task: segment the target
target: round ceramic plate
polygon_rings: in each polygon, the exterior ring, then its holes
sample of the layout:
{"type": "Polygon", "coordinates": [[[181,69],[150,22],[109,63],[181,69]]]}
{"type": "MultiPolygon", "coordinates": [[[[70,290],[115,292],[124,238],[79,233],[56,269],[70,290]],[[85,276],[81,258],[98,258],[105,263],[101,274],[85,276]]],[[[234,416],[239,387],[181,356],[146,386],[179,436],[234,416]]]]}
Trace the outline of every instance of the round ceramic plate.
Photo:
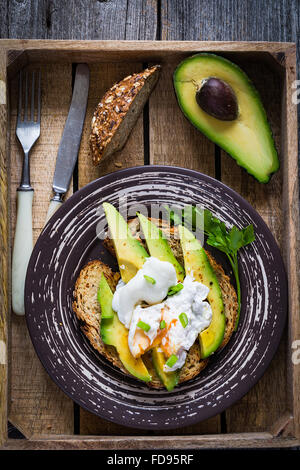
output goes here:
{"type": "MultiPolygon", "coordinates": [[[[157,430],[186,426],[220,413],[240,398],[255,384],[265,371],[277,348],[284,328],[287,310],[287,287],[285,271],[279,250],[271,233],[257,212],[238,194],[217,180],[192,170],[163,166],[145,166],[132,168],[109,174],[89,184],[70,197],[54,215],[43,230],[34,248],[27,272],[25,298],[27,325],[36,351],[47,372],[62,390],[82,407],[104,418],[126,426],[157,430]],[[81,269],[88,261],[98,258],[116,268],[115,260],[105,249],[96,233],[101,234],[107,226],[101,205],[105,200],[122,209],[126,204],[133,216],[139,203],[176,205],[197,204],[209,209],[229,226],[234,224],[241,228],[252,223],[256,234],[256,241],[239,252],[239,264],[242,295],[242,308],[239,326],[226,347],[211,357],[208,365],[198,377],[177,387],[171,392],[149,389],[147,385],[124,374],[103,358],[92,348],[80,329],[79,323],[72,310],[72,297],[75,281],[81,269]]],[[[229,275],[228,266],[224,257],[221,261],[229,275]]]]}

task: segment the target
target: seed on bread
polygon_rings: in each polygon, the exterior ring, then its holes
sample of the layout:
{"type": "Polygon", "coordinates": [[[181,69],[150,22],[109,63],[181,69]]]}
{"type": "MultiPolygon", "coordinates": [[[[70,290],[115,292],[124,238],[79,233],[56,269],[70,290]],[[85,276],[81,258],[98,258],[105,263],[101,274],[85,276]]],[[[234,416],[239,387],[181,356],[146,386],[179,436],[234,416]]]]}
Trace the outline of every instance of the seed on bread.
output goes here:
{"type": "Polygon", "coordinates": [[[156,65],[141,72],[126,77],[118,83],[114,84],[103,96],[94,113],[91,123],[90,145],[92,161],[94,165],[98,165],[101,160],[111,155],[122,148],[125,144],[128,137],[153,89],[159,77],[160,66],[156,65]]]}

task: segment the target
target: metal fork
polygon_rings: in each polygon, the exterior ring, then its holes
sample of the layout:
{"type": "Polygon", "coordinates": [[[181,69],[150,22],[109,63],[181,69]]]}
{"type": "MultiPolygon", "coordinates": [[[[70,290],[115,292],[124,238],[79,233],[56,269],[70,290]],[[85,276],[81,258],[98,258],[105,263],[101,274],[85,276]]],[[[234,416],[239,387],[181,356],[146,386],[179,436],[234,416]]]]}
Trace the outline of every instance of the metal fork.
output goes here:
{"type": "Polygon", "coordinates": [[[17,216],[12,261],[12,307],[14,312],[19,315],[24,315],[25,311],[24,304],[24,293],[26,272],[29,260],[33,247],[32,224],[32,215],[33,189],[30,183],[30,171],[29,156],[30,152],[40,135],[41,92],[41,72],[39,70],[31,73],[31,86],[29,83],[29,75],[27,70],[25,73],[25,86],[23,86],[23,71],[19,72],[19,88],[18,111],[16,134],[24,153],[21,183],[17,190],[17,216]]]}

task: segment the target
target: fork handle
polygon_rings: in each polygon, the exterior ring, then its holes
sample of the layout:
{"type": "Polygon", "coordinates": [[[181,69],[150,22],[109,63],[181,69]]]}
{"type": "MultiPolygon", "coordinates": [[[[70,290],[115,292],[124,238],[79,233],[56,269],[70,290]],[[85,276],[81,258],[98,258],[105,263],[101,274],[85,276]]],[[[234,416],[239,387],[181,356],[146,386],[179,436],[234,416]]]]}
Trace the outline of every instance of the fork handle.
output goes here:
{"type": "Polygon", "coordinates": [[[33,189],[29,190],[24,190],[18,189],[17,194],[17,217],[12,259],[12,307],[14,312],[19,315],[25,315],[24,299],[25,281],[27,268],[33,247],[32,222],[32,205],[34,192],[33,189]]]}

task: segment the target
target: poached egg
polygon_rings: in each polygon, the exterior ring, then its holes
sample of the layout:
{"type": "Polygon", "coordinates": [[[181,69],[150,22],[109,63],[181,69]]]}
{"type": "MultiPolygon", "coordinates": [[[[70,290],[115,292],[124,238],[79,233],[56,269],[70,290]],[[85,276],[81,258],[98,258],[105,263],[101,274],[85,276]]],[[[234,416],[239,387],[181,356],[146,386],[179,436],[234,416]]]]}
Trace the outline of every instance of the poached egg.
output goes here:
{"type": "Polygon", "coordinates": [[[171,296],[167,296],[169,288],[177,284],[176,272],[174,266],[166,261],[161,261],[154,257],[148,257],[143,266],[126,285],[120,279],[113,297],[112,307],[117,313],[119,319],[129,331],[128,338],[129,349],[136,359],[153,347],[159,346],[167,358],[175,355],[176,362],[170,366],[164,364],[164,371],[169,372],[181,368],[185,362],[188,351],[194,343],[199,333],[210,325],[212,317],[212,311],[209,303],[205,300],[209,292],[209,288],[194,279],[191,272],[186,276],[181,286],[181,290],[171,296]]]}

